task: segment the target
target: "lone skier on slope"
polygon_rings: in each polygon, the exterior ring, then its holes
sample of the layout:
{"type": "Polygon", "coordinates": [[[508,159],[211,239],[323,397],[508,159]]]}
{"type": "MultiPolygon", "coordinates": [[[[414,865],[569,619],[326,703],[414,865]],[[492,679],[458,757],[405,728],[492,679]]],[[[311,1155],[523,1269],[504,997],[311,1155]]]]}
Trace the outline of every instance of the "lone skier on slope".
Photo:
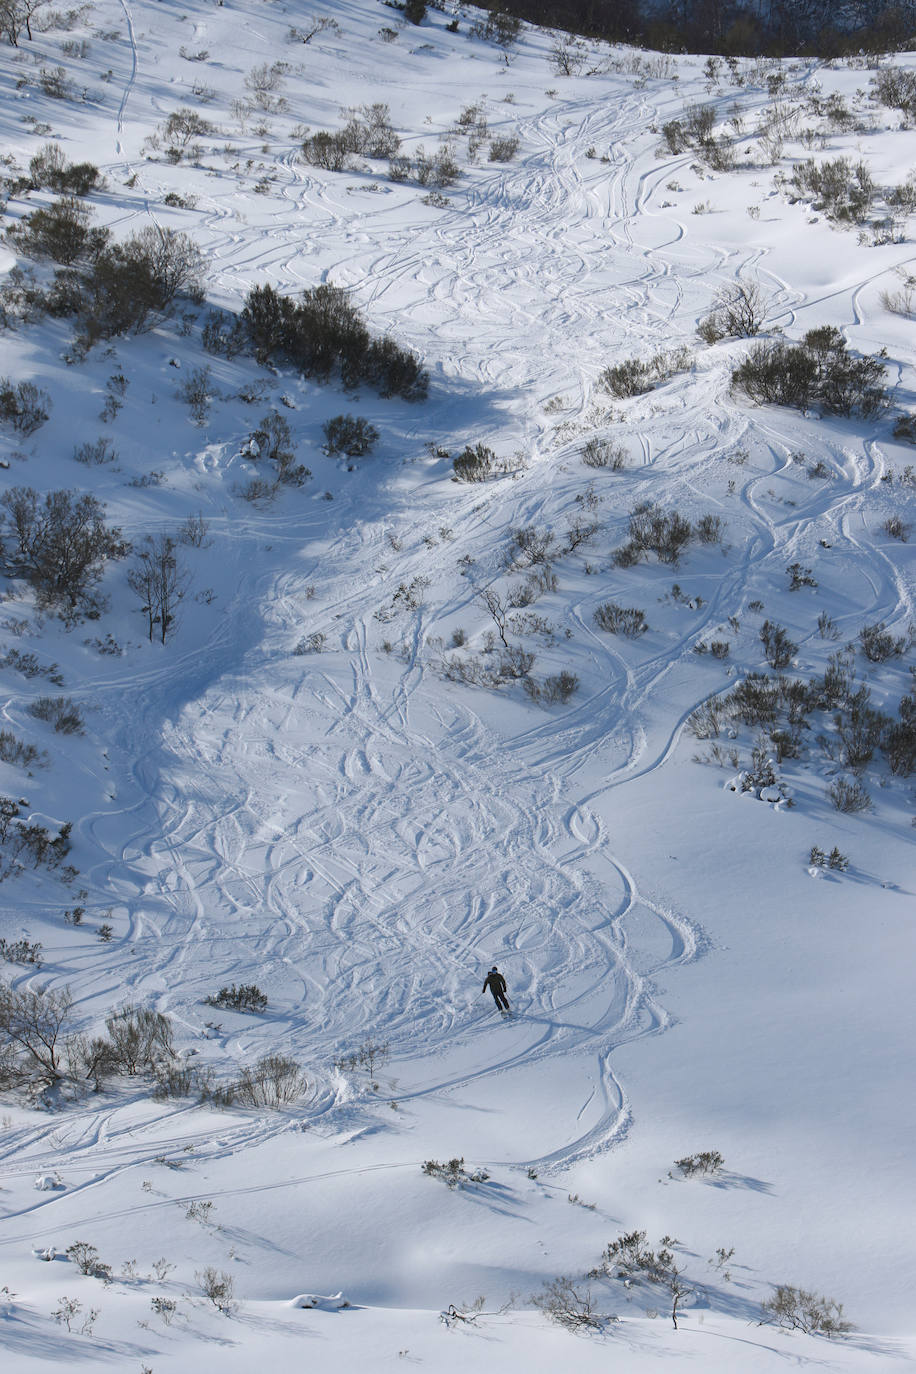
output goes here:
{"type": "Polygon", "coordinates": [[[506,981],[495,965],[489,971],[483,987],[484,992],[489,988],[493,995],[497,1008],[502,1012],[509,1012],[510,1008],[506,994],[506,981]]]}

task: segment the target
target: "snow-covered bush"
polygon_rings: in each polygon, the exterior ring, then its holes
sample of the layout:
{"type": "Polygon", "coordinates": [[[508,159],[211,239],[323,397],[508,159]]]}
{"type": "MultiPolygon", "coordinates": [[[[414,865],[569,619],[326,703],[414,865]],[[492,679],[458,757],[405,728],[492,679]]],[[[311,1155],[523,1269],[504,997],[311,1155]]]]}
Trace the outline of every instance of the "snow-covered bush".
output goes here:
{"type": "Polygon", "coordinates": [[[860,222],[866,218],[877,189],[867,165],[861,161],[855,164],[849,159],[842,157],[818,163],[810,159],[796,165],[793,169],[791,180],[798,195],[814,197],[816,208],[823,210],[830,218],[860,222]]]}
{"type": "Polygon", "coordinates": [[[422,1166],[422,1172],[427,1176],[438,1178],[445,1182],[450,1189],[464,1186],[469,1183],[480,1183],[489,1180],[489,1174],[484,1170],[470,1171],[466,1169],[463,1157],[455,1157],[443,1163],[433,1159],[425,1161],[422,1166]]]}
{"type": "Polygon", "coordinates": [[[674,375],[689,366],[692,356],[687,348],[654,354],[649,360],[631,358],[602,370],[596,383],[617,398],[628,398],[648,392],[674,375]]]}

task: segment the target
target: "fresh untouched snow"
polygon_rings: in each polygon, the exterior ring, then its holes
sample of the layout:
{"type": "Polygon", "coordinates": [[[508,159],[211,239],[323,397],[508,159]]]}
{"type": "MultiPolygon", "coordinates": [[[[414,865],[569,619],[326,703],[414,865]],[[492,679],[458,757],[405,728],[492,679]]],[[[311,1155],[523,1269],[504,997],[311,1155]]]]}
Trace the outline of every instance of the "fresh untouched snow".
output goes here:
{"type": "MultiPolygon", "coordinates": [[[[885,308],[913,266],[916,217],[901,210],[891,242],[837,224],[787,182],[801,158],[864,160],[881,189],[906,182],[915,146],[898,113],[872,101],[867,63],[735,63],[583,45],[575,75],[557,74],[554,35],[526,27],[508,50],[469,32],[476,13],[431,10],[420,28],[374,0],[317,5],[245,0],[98,0],[70,22],[0,50],[5,145],[14,178],[47,141],[105,174],[87,203],[118,240],[152,224],[189,233],[206,256],[206,302],[74,357],[72,319],[14,322],[0,336],[3,375],[49,393],[51,417],[30,435],[0,429],[3,485],[92,491],[134,547],[200,514],[207,537],[177,546],[189,586],[168,643],[149,642],[124,559],[105,570],[106,611],[72,626],[39,608],[24,581],[7,580],[0,626],[4,729],[47,753],[43,766],[0,763],[0,790],[40,825],[73,824],[70,884],[46,868],[9,876],[0,889],[3,939],[41,943],[43,965],[0,964],[14,987],[71,989],[69,1034],[100,1035],[109,1013],[130,1002],[170,1016],[181,1062],[224,1083],[268,1053],[292,1057],[307,1078],[301,1098],[276,1110],[154,1099],[148,1075],[65,1085],[32,1102],[10,1089],[0,1098],[0,1339],[6,1372],[77,1368],[167,1371],[423,1367],[454,1372],[486,1359],[510,1370],[895,1371],[916,1359],[912,1051],[914,1041],[912,777],[893,775],[879,749],[858,777],[871,809],[840,813],[826,796],[831,781],[850,781],[830,709],[813,713],[776,775],[741,791],[760,728],[723,720],[719,736],[696,738],[691,713],[767,666],[759,632],[768,619],[793,641],[787,675],[808,682],[841,650],[874,707],[894,715],[911,683],[915,547],[884,527],[916,523],[911,447],[891,431],[914,397],[913,316],[885,308]],[[213,306],[237,313],[255,284],[293,295],[325,281],[349,288],[370,329],[416,351],[431,374],[428,400],[414,404],[203,351],[200,330],[213,306]],[[696,324],[737,281],[760,288],[770,338],[834,324],[856,356],[884,349],[892,410],[866,419],[753,405],[729,384],[749,340],[699,341],[696,324]],[[389,178],[387,160],[357,155],[339,172],[303,160],[302,138],[383,102],[407,157],[436,156],[450,130],[458,178],[440,189],[389,178]],[[579,688],[564,705],[454,680],[447,660],[495,662],[499,628],[481,598],[490,589],[508,612],[510,642],[534,653],[533,679],[573,672],[579,688]],[[722,524],[718,541],[691,541],[678,562],[613,562],[641,502],[722,524]],[[243,454],[248,437],[272,408],[283,414],[310,480],[253,503],[239,493],[259,467],[243,454]],[[837,1340],[760,1324],[762,1302],[784,1283],[839,1301],[856,1330],[837,1340]],[[619,1235],[639,1230],[653,1249],[668,1235],[682,1289],[674,1327],[671,1279],[585,1277],[619,1235]],[[733,171],[667,147],[661,126],[706,103],[736,150],[733,171]],[[604,367],[681,348],[691,351],[653,391],[619,400],[600,385],[604,367]],[[382,436],[371,457],[328,457],[321,426],[341,412],[363,416],[382,436]],[[597,1325],[566,1329],[535,1303],[561,1275],[590,1296],[597,1325]],[[84,734],[57,733],[28,709],[46,695],[67,695],[84,715],[84,734]],[[498,460],[486,483],[455,483],[449,456],[481,442],[498,460]],[[210,125],[171,163],[161,126],[181,106],[210,125]],[[644,612],[647,631],[631,638],[599,629],[593,613],[609,600],[644,612]],[[212,1007],[204,999],[231,984],[257,984],[269,1001],[260,1015],[212,1007]],[[554,536],[544,559],[508,568],[514,531],[554,536]],[[872,664],[857,643],[863,626],[885,625],[901,652],[872,664]],[[504,1021],[480,987],[494,961],[506,976],[513,1015],[504,1021]],[[760,126],[778,101],[786,119],[775,165],[761,151],[760,126]],[[178,388],[203,366],[211,399],[196,423],[178,388]],[[73,462],[74,447],[107,435],[116,455],[95,467],[73,462]],[[621,446],[621,469],[584,464],[589,439],[621,446]],[[724,1157],[715,1172],[686,1177],[674,1161],[705,1150],[724,1157]],[[111,1278],[81,1274],[66,1249],[91,1244],[111,1278]],[[454,1188],[421,1166],[456,1159],[466,1175],[454,1188]],[[542,583],[531,606],[505,604],[532,575],[542,583]],[[847,122],[811,113],[832,95],[846,102],[847,122]],[[847,868],[811,864],[812,846],[847,857],[847,868]],[[36,655],[45,675],[26,675],[9,652],[36,655]],[[488,160],[498,138],[519,140],[509,161],[488,160]],[[65,99],[46,93],[62,66],[65,99]]],[[[5,207],[7,228],[54,196],[18,190],[5,207]]],[[[26,258],[7,240],[2,280],[26,258]]]]}

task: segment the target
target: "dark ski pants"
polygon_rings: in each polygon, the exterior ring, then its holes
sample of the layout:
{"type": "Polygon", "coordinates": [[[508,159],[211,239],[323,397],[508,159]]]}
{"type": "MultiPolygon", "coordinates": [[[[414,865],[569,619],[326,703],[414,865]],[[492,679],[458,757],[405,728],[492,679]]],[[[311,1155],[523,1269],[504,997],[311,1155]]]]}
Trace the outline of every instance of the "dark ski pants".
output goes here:
{"type": "Polygon", "coordinates": [[[499,1010],[509,1011],[510,1009],[508,1001],[505,995],[497,990],[493,989],[493,994],[496,1005],[499,1010]]]}

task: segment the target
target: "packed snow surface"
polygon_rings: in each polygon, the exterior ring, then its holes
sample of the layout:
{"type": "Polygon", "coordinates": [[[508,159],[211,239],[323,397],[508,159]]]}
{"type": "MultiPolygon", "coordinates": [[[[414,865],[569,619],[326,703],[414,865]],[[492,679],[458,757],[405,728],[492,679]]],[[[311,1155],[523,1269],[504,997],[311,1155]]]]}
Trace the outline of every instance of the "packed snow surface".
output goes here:
{"type": "MultiPolygon", "coordinates": [[[[840,651],[875,707],[893,715],[911,684],[915,546],[885,527],[914,522],[913,448],[891,432],[914,398],[913,313],[885,308],[913,268],[916,216],[900,211],[894,234],[839,227],[786,180],[803,157],[864,159],[880,188],[905,183],[915,146],[898,113],[872,101],[867,63],[722,63],[587,45],[558,73],[555,35],[527,28],[507,51],[432,8],[420,28],[374,0],[313,3],[98,0],[70,22],[0,50],[5,147],[19,174],[48,140],[105,175],[88,204],[118,240],[152,224],[189,233],[206,255],[206,303],[75,356],[72,320],[44,317],[0,334],[4,375],[48,392],[51,418],[28,437],[2,427],[3,486],[91,490],[133,545],[201,515],[207,535],[178,547],[190,585],[167,643],[150,642],[122,562],[106,569],[102,618],[67,626],[11,580],[0,625],[4,728],[47,751],[46,767],[0,763],[0,789],[41,825],[73,824],[72,883],[42,869],[8,877],[0,890],[3,939],[41,943],[43,965],[0,965],[14,987],[71,989],[71,1033],[92,1036],[127,1002],[168,1014],[182,1064],[226,1082],[267,1054],[301,1064],[306,1090],[279,1110],[153,1098],[148,1076],[66,1086],[31,1104],[10,1089],[0,1100],[0,1339],[6,1371],[82,1367],[175,1371],[421,1366],[447,1372],[487,1359],[506,1369],[773,1371],[797,1365],[832,1371],[902,1371],[916,1358],[912,1048],[914,1042],[912,777],[893,774],[879,750],[858,777],[871,809],[842,813],[826,792],[846,770],[828,709],[774,763],[776,781],[747,782],[759,730],[737,722],[698,739],[691,713],[767,665],[759,631],[768,620],[793,642],[788,675],[808,682],[840,651]],[[416,351],[431,374],[428,400],[412,404],[203,350],[200,330],[213,306],[237,313],[255,284],[292,296],[326,281],[348,288],[371,330],[416,351]],[[749,340],[700,341],[696,324],[736,282],[756,286],[766,304],[765,338],[834,324],[857,357],[883,349],[892,410],[862,419],[754,405],[729,383],[749,340]],[[364,155],[331,172],[303,159],[302,139],[375,102],[387,105],[405,157],[453,148],[458,179],[437,190],[364,155]],[[642,502],[722,525],[672,562],[614,563],[632,511],[642,502]],[[247,502],[247,438],[272,408],[285,416],[308,482],[247,502]],[[579,687],[565,703],[460,681],[454,665],[495,662],[502,630],[534,656],[533,681],[574,673],[579,687]],[[672,1323],[672,1282],[585,1276],[619,1235],[670,1236],[683,1294],[672,1323]],[[856,1330],[837,1340],[758,1323],[776,1284],[840,1301],[856,1330]],[[667,146],[662,126],[705,103],[736,150],[731,171],[667,146]],[[618,400],[600,385],[605,367],[687,348],[655,390],[618,400]],[[347,460],[324,452],[323,423],[345,412],[381,431],[374,454],[347,460]],[[535,1303],[561,1275],[590,1296],[597,1325],[566,1328],[535,1303]],[[59,690],[84,713],[84,734],[57,734],[28,707],[59,690]],[[193,108],[208,125],[170,162],[162,124],[177,108],[193,108]],[[632,638],[601,629],[594,612],[608,601],[643,610],[648,629],[632,638]],[[229,985],[256,984],[268,998],[262,1014],[215,1008],[203,1000],[229,985]],[[451,458],[482,443],[498,460],[485,483],[453,482],[451,458]],[[901,642],[884,662],[861,653],[859,630],[878,624],[901,642]],[[495,962],[506,977],[513,1015],[503,1021],[481,984],[495,962]],[[99,466],[76,465],[72,449],[106,434],[117,455],[99,466]],[[211,399],[195,422],[180,389],[203,366],[211,399]],[[786,113],[774,164],[759,135],[776,101],[786,113]],[[67,1248],[91,1244],[112,1280],[80,1273],[67,1248]],[[621,446],[622,467],[586,465],[589,440],[621,446]],[[10,649],[55,666],[63,685],[18,670],[10,649]],[[674,1161],[717,1150],[721,1167],[689,1177],[674,1161]],[[852,112],[846,122],[811,113],[834,95],[852,112]],[[524,529],[543,541],[540,559],[510,547],[524,529]],[[518,139],[508,161],[489,160],[494,139],[518,139]],[[847,858],[846,868],[811,862],[812,847],[847,858]],[[452,1185],[422,1165],[456,1160],[452,1185]]],[[[7,203],[7,228],[54,196],[20,190],[7,203]]],[[[5,243],[4,280],[24,256],[5,243]]]]}

